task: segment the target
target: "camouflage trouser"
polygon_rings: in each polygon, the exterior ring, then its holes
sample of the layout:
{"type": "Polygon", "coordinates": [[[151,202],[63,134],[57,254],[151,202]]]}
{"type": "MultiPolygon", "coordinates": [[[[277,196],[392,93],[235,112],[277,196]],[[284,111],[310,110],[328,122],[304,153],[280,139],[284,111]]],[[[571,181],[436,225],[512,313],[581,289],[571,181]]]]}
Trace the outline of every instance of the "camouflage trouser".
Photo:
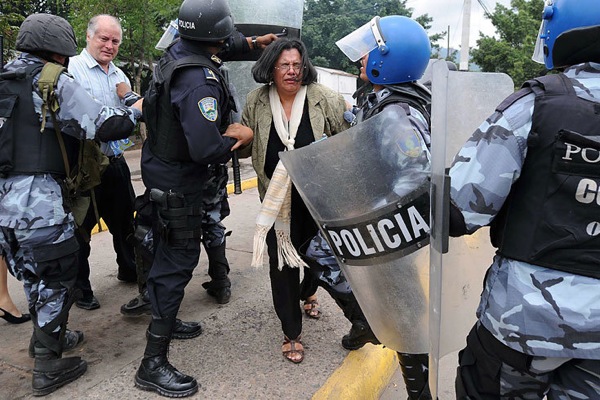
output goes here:
{"type": "Polygon", "coordinates": [[[309,259],[315,261],[310,264],[311,273],[328,286],[332,288],[335,292],[342,293],[351,293],[352,290],[338,264],[328,243],[319,232],[306,246],[302,246],[300,250],[309,259]]]}
{"type": "Polygon", "coordinates": [[[208,271],[211,281],[203,284],[206,290],[215,290],[232,286],[227,274],[230,270],[228,261],[226,257],[225,240],[229,233],[225,233],[225,226],[220,222],[230,214],[227,191],[227,185],[228,177],[227,166],[223,164],[214,164],[208,166],[209,172],[209,178],[203,188],[202,240],[209,262],[208,271]]]}
{"type": "Polygon", "coordinates": [[[227,166],[223,164],[215,164],[209,166],[209,172],[210,176],[203,188],[203,208],[204,212],[202,220],[202,241],[205,248],[214,248],[223,244],[225,240],[225,226],[220,222],[230,214],[227,191],[227,183],[228,179],[227,166]]]}
{"type": "Polygon", "coordinates": [[[600,360],[530,356],[511,349],[495,339],[487,329],[477,324],[468,335],[466,348],[460,352],[458,374],[456,382],[457,399],[542,399],[545,395],[548,400],[591,399],[599,399],[600,377],[600,360]]]}
{"type": "Polygon", "coordinates": [[[30,230],[25,230],[6,228],[1,228],[0,246],[5,257],[9,271],[19,280],[23,282],[36,334],[46,347],[60,354],[62,350],[60,343],[56,343],[56,335],[50,336],[59,332],[65,327],[68,316],[68,311],[74,300],[73,291],[78,269],[77,257],[79,248],[74,235],[74,226],[71,222],[63,225],[30,230]]]}

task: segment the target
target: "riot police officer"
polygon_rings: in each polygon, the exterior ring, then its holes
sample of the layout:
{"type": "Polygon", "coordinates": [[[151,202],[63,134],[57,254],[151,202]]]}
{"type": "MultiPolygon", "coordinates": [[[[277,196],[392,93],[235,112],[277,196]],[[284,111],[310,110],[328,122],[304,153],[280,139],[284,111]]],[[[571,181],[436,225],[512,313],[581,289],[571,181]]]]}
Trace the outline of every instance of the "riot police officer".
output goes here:
{"type": "MultiPolygon", "coordinates": [[[[211,281],[202,284],[209,294],[220,304],[228,303],[231,295],[231,283],[228,276],[230,269],[226,254],[226,239],[228,235],[222,222],[230,213],[227,190],[228,173],[226,163],[216,163],[209,166],[210,174],[205,183],[203,205],[202,242],[207,254],[209,265],[208,271],[211,281]]],[[[153,237],[151,229],[152,217],[147,197],[141,196],[136,199],[134,207],[136,211],[135,225],[136,231],[133,238],[136,248],[136,266],[138,278],[139,295],[129,301],[120,308],[121,314],[128,316],[138,316],[150,313],[150,302],[148,295],[146,282],[149,271],[153,261],[153,237]]],[[[278,38],[275,34],[269,33],[264,35],[246,37],[238,32],[226,39],[225,44],[217,56],[224,61],[256,51],[260,51],[278,38]]],[[[183,339],[192,338],[200,334],[199,324],[195,328],[187,322],[178,322],[173,335],[174,339],[183,339]]],[[[165,33],[156,47],[163,50],[179,36],[178,30],[169,29],[165,33]]],[[[230,90],[235,102],[237,98],[234,86],[230,84],[230,90]]],[[[237,112],[231,115],[239,120],[239,107],[236,102],[237,112]]],[[[220,70],[226,78],[226,67],[222,66],[220,70]]],[[[171,21],[173,25],[179,21],[171,21]]]]}
{"type": "Polygon", "coordinates": [[[222,62],[216,55],[235,31],[229,5],[225,0],[206,1],[200,0],[185,0],[180,7],[178,20],[180,39],[167,48],[154,71],[153,79],[144,101],[144,115],[148,128],[148,137],[142,150],[141,171],[147,194],[153,202],[153,217],[154,259],[147,280],[148,295],[151,303],[152,319],[147,331],[147,344],[142,361],[135,378],[136,387],[170,397],[190,396],[198,390],[197,380],[180,372],[168,362],[167,353],[184,291],[199,260],[202,217],[203,188],[209,176],[208,164],[227,162],[234,149],[251,142],[253,134],[251,130],[238,124],[230,124],[228,119],[232,105],[228,84],[219,70],[222,62]]]}
{"type": "Polygon", "coordinates": [[[598,128],[600,121],[600,4],[594,0],[552,0],[545,3],[534,59],[544,63],[547,68],[562,71],[527,81],[521,90],[505,99],[478,129],[458,153],[451,168],[451,235],[458,236],[472,233],[483,226],[490,225],[491,242],[497,249],[492,265],[487,271],[476,324],[468,335],[466,348],[460,353],[456,390],[459,399],[538,398],[558,399],[575,398],[597,398],[600,385],[600,290],[600,265],[597,198],[600,180],[598,128]]]}
{"type": "Polygon", "coordinates": [[[86,362],[78,357],[61,358],[63,351],[76,345],[82,338],[81,332],[67,332],[66,327],[70,308],[77,297],[74,289],[78,268],[77,260],[79,248],[74,234],[75,228],[73,209],[77,196],[72,197],[71,172],[79,169],[75,162],[84,139],[114,140],[128,137],[132,132],[137,119],[141,116],[141,100],[133,105],[137,108],[109,108],[95,101],[72,77],[60,70],[78,50],[72,26],[63,18],[49,14],[35,14],[26,18],[20,28],[16,41],[16,49],[22,52],[17,59],[7,64],[5,73],[0,76],[1,97],[0,106],[0,147],[0,184],[4,189],[0,201],[0,246],[12,274],[23,282],[34,327],[30,350],[35,359],[32,382],[33,394],[39,396],[48,394],[83,375],[87,368],[86,362]],[[50,86],[39,87],[47,74],[54,78],[50,86]]]}
{"type": "MultiPolygon", "coordinates": [[[[412,19],[402,16],[388,16],[381,18],[375,17],[370,23],[354,32],[362,32],[369,38],[360,44],[355,43],[357,35],[353,32],[336,43],[352,61],[360,60],[360,78],[372,85],[373,91],[367,94],[357,113],[354,123],[359,123],[372,117],[388,107],[396,107],[406,114],[414,130],[419,133],[421,144],[427,154],[430,141],[430,133],[429,129],[431,94],[428,89],[415,81],[422,77],[430,57],[430,45],[428,36],[422,26],[412,19]]],[[[428,383],[428,354],[413,354],[397,352],[409,399],[431,399],[428,383]]],[[[312,256],[323,265],[328,265],[326,254],[331,254],[326,242],[317,238],[313,242],[313,247],[308,249],[307,255],[312,256]]],[[[368,330],[364,327],[366,320],[355,322],[346,340],[353,338],[356,342],[361,340],[360,334],[368,330]]],[[[333,257],[329,257],[329,264],[334,263],[333,257]]],[[[424,314],[428,311],[424,309],[420,311],[424,314]]],[[[419,311],[409,310],[414,313],[419,311]]]]}

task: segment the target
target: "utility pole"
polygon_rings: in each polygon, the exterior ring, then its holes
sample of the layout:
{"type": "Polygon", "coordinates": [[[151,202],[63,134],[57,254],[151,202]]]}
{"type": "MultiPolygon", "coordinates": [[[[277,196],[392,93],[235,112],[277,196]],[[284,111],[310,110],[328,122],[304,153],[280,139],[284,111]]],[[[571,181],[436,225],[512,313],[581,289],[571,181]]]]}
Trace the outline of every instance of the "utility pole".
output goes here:
{"type": "Polygon", "coordinates": [[[447,36],[447,55],[446,59],[451,61],[450,56],[451,56],[450,47],[450,25],[448,25],[447,36]]]}
{"type": "Polygon", "coordinates": [[[464,0],[463,9],[463,20],[462,29],[461,46],[461,50],[459,70],[464,71],[468,71],[469,65],[469,46],[470,28],[471,6],[471,0],[464,0]]]}

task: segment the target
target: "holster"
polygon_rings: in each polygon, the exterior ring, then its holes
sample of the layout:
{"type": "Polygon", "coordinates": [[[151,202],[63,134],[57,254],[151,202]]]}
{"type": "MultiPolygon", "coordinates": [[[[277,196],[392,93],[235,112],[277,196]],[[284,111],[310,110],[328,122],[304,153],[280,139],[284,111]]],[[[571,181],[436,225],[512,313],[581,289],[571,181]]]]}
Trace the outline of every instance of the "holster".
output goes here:
{"type": "Polygon", "coordinates": [[[190,239],[200,239],[202,231],[199,217],[196,222],[193,222],[189,217],[202,215],[202,209],[201,205],[186,206],[183,194],[171,191],[165,192],[158,189],[150,189],[150,200],[156,204],[158,208],[158,219],[156,223],[157,232],[165,243],[172,245],[172,244],[190,239]]]}

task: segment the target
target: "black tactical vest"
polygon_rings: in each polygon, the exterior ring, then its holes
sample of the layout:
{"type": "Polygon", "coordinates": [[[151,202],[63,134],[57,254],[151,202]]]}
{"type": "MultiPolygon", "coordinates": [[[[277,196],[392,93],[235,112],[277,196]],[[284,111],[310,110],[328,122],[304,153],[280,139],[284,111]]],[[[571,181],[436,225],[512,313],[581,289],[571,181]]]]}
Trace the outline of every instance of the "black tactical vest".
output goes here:
{"type": "MultiPolygon", "coordinates": [[[[536,95],[531,129],[527,144],[527,154],[520,178],[515,182],[507,199],[500,212],[491,224],[491,238],[500,255],[532,264],[596,278],[600,277],[600,104],[580,98],[576,95],[570,80],[562,74],[546,76],[526,83],[528,87],[521,95],[533,91],[536,95]]],[[[504,111],[509,102],[503,102],[497,111],[504,111]]]]}
{"type": "MultiPolygon", "coordinates": [[[[179,120],[175,115],[171,104],[170,85],[172,77],[176,70],[189,67],[198,67],[209,68],[218,78],[226,98],[230,99],[229,104],[225,104],[223,109],[219,111],[222,116],[229,116],[231,108],[231,97],[227,81],[216,67],[214,62],[202,55],[193,55],[175,60],[166,52],[155,68],[153,78],[143,103],[143,113],[148,130],[148,142],[152,153],[164,161],[181,162],[192,162],[188,145],[179,120]]],[[[229,118],[222,117],[220,129],[223,133],[229,124],[229,118]]]]}
{"type": "MultiPolygon", "coordinates": [[[[43,64],[36,64],[25,67],[21,73],[10,71],[0,75],[0,174],[5,175],[51,173],[61,177],[65,177],[65,170],[63,158],[55,130],[51,128],[46,128],[40,133],[41,126],[39,118],[35,111],[32,95],[33,87],[33,78],[42,70],[43,64]]],[[[76,159],[79,140],[63,134],[65,145],[71,163],[76,159]]]]}

